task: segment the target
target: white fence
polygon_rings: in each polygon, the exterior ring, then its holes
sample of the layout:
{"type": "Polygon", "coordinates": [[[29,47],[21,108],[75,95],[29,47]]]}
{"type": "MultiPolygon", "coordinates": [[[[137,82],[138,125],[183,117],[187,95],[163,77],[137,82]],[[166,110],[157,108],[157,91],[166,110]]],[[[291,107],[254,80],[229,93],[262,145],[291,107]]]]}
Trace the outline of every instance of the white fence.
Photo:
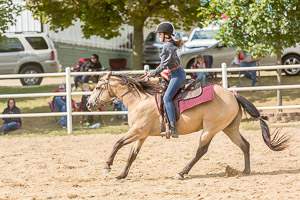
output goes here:
{"type": "MultiPolygon", "coordinates": [[[[0,115],[0,118],[23,117],[37,117],[60,116],[67,116],[67,132],[70,133],[72,132],[72,115],[117,115],[127,114],[127,111],[117,111],[95,112],[72,112],[72,102],[71,104],[72,95],[78,95],[91,94],[91,92],[71,92],[71,76],[78,75],[100,75],[108,72],[71,72],[69,66],[64,73],[51,73],[31,74],[9,75],[0,75],[0,79],[20,78],[39,77],[43,77],[66,76],[66,92],[56,93],[38,93],[16,94],[8,94],[0,95],[0,98],[9,98],[32,97],[57,96],[66,96],[67,112],[45,113],[34,113],[16,114],[12,114],[0,115]]],[[[184,70],[188,73],[197,72],[222,72],[222,77],[223,87],[227,88],[231,91],[267,90],[271,90],[300,88],[300,85],[285,85],[269,86],[247,87],[234,87],[228,88],[227,76],[227,72],[241,71],[256,70],[270,70],[275,69],[296,68],[300,68],[300,65],[289,65],[267,66],[252,67],[234,68],[227,68],[227,64],[223,63],[222,68],[200,69],[188,69],[184,70]]],[[[259,110],[272,109],[283,109],[300,108],[300,105],[292,105],[288,106],[280,106],[258,107],[259,110]]],[[[142,70],[137,70],[135,71],[130,71],[114,72],[117,73],[142,74],[145,72],[142,70]]]]}

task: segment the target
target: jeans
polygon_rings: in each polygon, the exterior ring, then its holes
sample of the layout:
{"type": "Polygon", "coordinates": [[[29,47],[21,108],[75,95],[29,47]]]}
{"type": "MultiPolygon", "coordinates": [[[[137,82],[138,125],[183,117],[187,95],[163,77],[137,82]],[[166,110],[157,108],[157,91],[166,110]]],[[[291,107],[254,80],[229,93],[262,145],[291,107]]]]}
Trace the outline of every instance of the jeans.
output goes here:
{"type": "Polygon", "coordinates": [[[4,123],[3,126],[3,132],[5,135],[8,131],[12,130],[16,130],[20,128],[19,124],[16,122],[10,122],[8,123],[4,123]]]}
{"type": "Polygon", "coordinates": [[[85,75],[83,76],[74,76],[74,87],[78,88],[76,87],[78,87],[78,83],[81,78],[83,84],[84,83],[88,83],[88,82],[90,75],[85,75]]]}
{"type": "MultiPolygon", "coordinates": [[[[127,109],[124,104],[120,102],[118,106],[118,110],[119,109],[122,111],[127,111],[127,109]]],[[[127,119],[127,115],[125,113],[123,116],[122,114],[122,119],[125,120],[127,119]]]]}
{"type": "MultiPolygon", "coordinates": [[[[59,97],[55,97],[54,100],[54,110],[57,112],[66,112],[66,102],[64,101],[59,97]]],[[[64,127],[67,123],[67,116],[62,116],[61,119],[61,123],[64,127]]]]}
{"type": "Polygon", "coordinates": [[[186,74],[182,67],[181,67],[177,69],[171,72],[170,71],[171,78],[167,89],[164,95],[163,99],[166,109],[168,118],[170,122],[174,121],[174,122],[176,121],[175,112],[175,108],[173,103],[172,100],[179,90],[181,85],[183,84],[186,78],[186,74]]]}
{"type": "Polygon", "coordinates": [[[196,74],[196,79],[202,80],[201,81],[202,86],[204,86],[206,81],[206,76],[210,75],[209,74],[208,72],[200,72],[196,74]]]}
{"type": "MultiPolygon", "coordinates": [[[[255,85],[256,77],[256,70],[251,70],[250,72],[251,72],[251,76],[250,74],[248,71],[242,71],[240,72],[246,76],[244,77],[250,78],[251,80],[251,85],[253,86],[255,85]]],[[[244,62],[239,66],[242,67],[249,67],[256,66],[256,62],[244,62]]]]}

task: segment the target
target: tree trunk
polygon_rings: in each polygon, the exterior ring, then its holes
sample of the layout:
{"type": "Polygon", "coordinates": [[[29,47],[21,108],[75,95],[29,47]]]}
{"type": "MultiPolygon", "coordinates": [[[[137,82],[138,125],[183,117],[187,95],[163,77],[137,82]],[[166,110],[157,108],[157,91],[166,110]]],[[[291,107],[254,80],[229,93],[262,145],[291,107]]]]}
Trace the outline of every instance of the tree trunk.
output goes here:
{"type": "MultiPolygon", "coordinates": [[[[281,90],[277,90],[277,106],[282,106],[282,97],[281,90]]],[[[277,81],[278,85],[281,85],[282,81],[282,69],[278,69],[277,72],[277,81]]],[[[281,50],[277,55],[277,65],[281,65],[281,53],[282,55],[281,50]]],[[[279,111],[281,112],[282,110],[280,109],[279,111]]]]}
{"type": "Polygon", "coordinates": [[[142,59],[143,41],[143,24],[136,26],[134,26],[133,44],[133,59],[132,68],[135,70],[139,69],[143,69],[142,63],[142,59]]]}

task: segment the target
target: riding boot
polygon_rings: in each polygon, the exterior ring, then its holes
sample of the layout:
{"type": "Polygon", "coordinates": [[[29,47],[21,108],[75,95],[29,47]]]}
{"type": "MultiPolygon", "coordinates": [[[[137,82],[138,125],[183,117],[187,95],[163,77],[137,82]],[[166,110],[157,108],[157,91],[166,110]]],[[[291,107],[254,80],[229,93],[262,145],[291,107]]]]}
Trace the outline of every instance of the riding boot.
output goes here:
{"type": "Polygon", "coordinates": [[[178,138],[179,136],[178,137],[177,123],[176,121],[172,121],[171,123],[170,121],[170,135],[174,138],[178,138]]]}

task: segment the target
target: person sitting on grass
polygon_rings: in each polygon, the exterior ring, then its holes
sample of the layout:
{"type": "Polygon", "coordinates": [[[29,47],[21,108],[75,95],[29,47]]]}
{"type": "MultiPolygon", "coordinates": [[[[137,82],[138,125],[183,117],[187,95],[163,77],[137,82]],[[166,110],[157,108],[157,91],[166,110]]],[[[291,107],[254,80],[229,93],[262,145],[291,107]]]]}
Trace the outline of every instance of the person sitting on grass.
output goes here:
{"type": "MultiPolygon", "coordinates": [[[[90,96],[91,95],[83,95],[81,99],[80,106],[79,104],[78,111],[84,111],[89,112],[89,110],[86,105],[90,96]]],[[[88,118],[86,123],[85,124],[87,127],[93,124],[93,115],[88,115],[88,118]]],[[[87,92],[91,91],[90,88],[89,84],[85,83],[82,86],[82,91],[87,92]]]]}
{"type": "MultiPolygon", "coordinates": [[[[22,124],[21,118],[3,118],[3,134],[8,134],[6,133],[12,130],[16,130],[20,128],[22,124]]],[[[17,107],[16,106],[15,99],[12,98],[8,100],[7,106],[2,113],[3,114],[19,114],[21,113],[19,108],[17,107]]]]}

